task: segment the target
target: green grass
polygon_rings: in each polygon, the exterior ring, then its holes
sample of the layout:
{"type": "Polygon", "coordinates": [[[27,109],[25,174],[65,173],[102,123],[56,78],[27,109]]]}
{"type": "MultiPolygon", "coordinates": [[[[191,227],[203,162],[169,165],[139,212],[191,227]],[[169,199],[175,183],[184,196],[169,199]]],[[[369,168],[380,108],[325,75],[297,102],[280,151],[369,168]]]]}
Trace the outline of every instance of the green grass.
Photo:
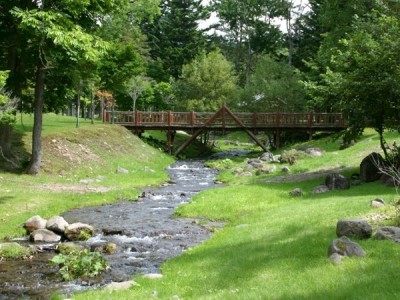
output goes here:
{"type": "MultiPolygon", "coordinates": [[[[400,253],[397,245],[391,242],[370,240],[359,242],[367,253],[366,259],[347,259],[340,265],[333,265],[327,258],[328,245],[335,237],[336,224],[339,219],[351,217],[361,217],[374,211],[369,207],[369,201],[378,196],[383,197],[389,202],[394,201],[396,197],[391,189],[375,183],[358,186],[346,191],[337,191],[315,196],[308,193],[300,198],[289,197],[289,191],[299,185],[289,184],[279,184],[235,186],[203,192],[194,198],[191,203],[180,208],[177,213],[182,216],[197,216],[226,221],[225,228],[216,231],[211,239],[176,258],[169,261],[162,267],[163,279],[155,281],[144,279],[138,276],[134,279],[141,285],[128,290],[111,294],[106,291],[76,295],[75,299],[150,299],[155,290],[159,299],[171,299],[175,294],[181,299],[378,299],[396,299],[400,294],[400,287],[397,283],[397,276],[400,265],[400,253]]],[[[316,182],[305,182],[301,187],[308,191],[316,182]]]]}
{"type": "MultiPolygon", "coordinates": [[[[332,191],[317,195],[311,195],[311,190],[321,182],[323,178],[294,183],[263,183],[263,178],[238,178],[227,175],[230,186],[206,191],[196,195],[190,203],[179,208],[175,215],[181,217],[198,217],[226,222],[224,229],[216,229],[211,239],[164,264],[161,271],[164,276],[161,280],[144,279],[140,275],[133,278],[140,284],[127,290],[118,292],[98,291],[74,295],[76,299],[223,299],[398,299],[400,295],[400,286],[397,282],[398,272],[400,268],[400,252],[397,244],[389,241],[378,241],[373,239],[357,241],[368,254],[362,259],[348,258],[338,265],[331,263],[327,257],[328,244],[336,237],[336,224],[339,219],[356,217],[361,218],[374,214],[386,215],[388,220],[371,222],[374,230],[383,225],[395,225],[398,220],[398,212],[393,205],[399,197],[393,188],[386,187],[379,183],[362,184],[343,191],[332,191]],[[384,199],[388,205],[384,208],[372,209],[369,202],[378,197],[384,199]],[[289,196],[289,192],[296,187],[303,188],[305,195],[297,198],[289,196]]],[[[292,169],[297,172],[319,169],[343,167],[356,168],[363,157],[373,151],[379,151],[377,136],[370,131],[357,145],[339,152],[339,145],[328,138],[307,142],[310,146],[323,148],[326,152],[324,157],[300,160],[292,169]]],[[[232,173],[232,168],[244,164],[244,158],[235,158],[230,162],[218,161],[214,164],[226,169],[220,176],[232,173]]],[[[390,133],[387,137],[389,142],[397,139],[398,135],[390,133]]]]}

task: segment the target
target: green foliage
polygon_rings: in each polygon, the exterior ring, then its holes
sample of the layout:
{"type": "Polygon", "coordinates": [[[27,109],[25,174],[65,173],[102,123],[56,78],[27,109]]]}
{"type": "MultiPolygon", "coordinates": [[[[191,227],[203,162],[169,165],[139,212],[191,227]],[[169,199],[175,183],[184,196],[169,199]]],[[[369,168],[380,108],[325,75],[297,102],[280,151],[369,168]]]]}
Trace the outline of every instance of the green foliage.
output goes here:
{"type": "Polygon", "coordinates": [[[3,259],[21,259],[29,257],[34,252],[32,248],[22,246],[16,243],[7,243],[3,244],[0,244],[0,260],[3,259]]]}
{"type": "Polygon", "coordinates": [[[162,1],[161,8],[161,15],[157,18],[153,24],[144,24],[143,29],[150,41],[151,51],[151,56],[157,62],[152,66],[158,70],[153,72],[153,77],[158,81],[168,81],[169,77],[178,78],[181,73],[182,66],[193,60],[205,47],[206,40],[203,34],[198,28],[198,21],[207,19],[208,13],[204,8],[201,0],[169,0],[167,1],[162,1]]]}
{"type": "Polygon", "coordinates": [[[345,38],[341,40],[341,48],[336,50],[335,54],[331,56],[331,66],[322,77],[324,82],[320,84],[309,85],[311,94],[324,97],[326,99],[337,99],[331,105],[333,109],[345,112],[350,124],[348,140],[353,134],[362,132],[363,128],[370,126],[374,128],[382,135],[384,128],[397,127],[400,103],[400,59],[397,51],[400,46],[400,19],[396,16],[388,16],[375,12],[367,18],[355,20],[352,28],[352,32],[347,34],[345,38]]]}
{"type": "Polygon", "coordinates": [[[243,93],[243,99],[239,105],[250,111],[258,111],[281,112],[289,111],[298,112],[305,110],[304,91],[300,81],[300,77],[296,69],[290,66],[286,63],[276,61],[266,54],[257,63],[255,71],[251,76],[249,82],[246,86],[243,93]]]}
{"type": "Polygon", "coordinates": [[[274,18],[285,16],[287,12],[284,5],[286,1],[274,0],[270,1],[250,0],[213,0],[213,6],[220,20],[217,28],[225,33],[220,38],[222,41],[220,46],[224,51],[229,59],[234,62],[241,83],[248,82],[250,74],[256,64],[257,54],[266,53],[273,55],[278,53],[283,45],[283,35],[278,26],[271,23],[274,18]]]}
{"type": "Polygon", "coordinates": [[[6,125],[15,123],[16,119],[15,115],[16,111],[17,100],[10,97],[9,93],[6,92],[5,89],[6,80],[8,76],[8,72],[6,71],[0,71],[0,126],[4,124],[6,124],[6,125]]]}
{"type": "Polygon", "coordinates": [[[72,252],[66,255],[62,254],[59,254],[53,257],[50,261],[51,265],[56,265],[60,267],[59,271],[64,280],[68,281],[79,278],[88,277],[94,277],[100,274],[107,269],[107,261],[102,257],[101,253],[97,252],[91,252],[87,249],[77,252],[72,252]]]}
{"type": "Polygon", "coordinates": [[[82,58],[88,61],[97,61],[100,56],[106,52],[108,44],[92,34],[87,33],[80,25],[76,24],[69,18],[57,11],[31,10],[23,10],[15,6],[11,13],[19,22],[19,27],[23,30],[37,38],[37,43],[41,43],[45,40],[51,41],[56,47],[60,47],[62,51],[64,51],[71,60],[75,61],[82,58]]]}
{"type": "Polygon", "coordinates": [[[228,104],[236,100],[238,92],[238,88],[236,84],[237,79],[233,71],[233,67],[219,51],[214,51],[206,55],[204,52],[189,64],[183,66],[182,75],[176,84],[175,90],[177,95],[179,106],[186,110],[201,111],[215,111],[219,109],[223,103],[228,104]]]}

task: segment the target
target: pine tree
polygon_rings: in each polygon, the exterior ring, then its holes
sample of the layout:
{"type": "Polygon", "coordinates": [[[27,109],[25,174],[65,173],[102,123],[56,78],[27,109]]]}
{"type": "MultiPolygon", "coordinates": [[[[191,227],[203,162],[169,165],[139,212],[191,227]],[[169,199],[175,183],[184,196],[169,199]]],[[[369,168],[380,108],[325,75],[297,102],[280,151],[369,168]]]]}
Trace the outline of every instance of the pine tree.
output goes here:
{"type": "Polygon", "coordinates": [[[182,66],[188,63],[198,55],[205,46],[206,41],[202,31],[199,30],[198,25],[199,21],[207,18],[207,13],[200,0],[165,0],[161,5],[162,13],[153,25],[149,25],[146,31],[152,49],[151,54],[155,61],[158,59],[159,64],[157,74],[149,74],[159,81],[168,81],[169,75],[177,79],[180,75],[182,66]]]}

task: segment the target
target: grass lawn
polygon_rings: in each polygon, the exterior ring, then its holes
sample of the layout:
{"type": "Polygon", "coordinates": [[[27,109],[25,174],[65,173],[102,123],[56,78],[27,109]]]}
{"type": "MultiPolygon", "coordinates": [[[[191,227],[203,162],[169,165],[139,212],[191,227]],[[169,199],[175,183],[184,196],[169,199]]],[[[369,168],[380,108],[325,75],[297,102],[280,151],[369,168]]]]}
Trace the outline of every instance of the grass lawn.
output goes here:
{"type": "MultiPolygon", "coordinates": [[[[328,246],[336,236],[336,222],[341,219],[354,217],[361,218],[379,215],[389,217],[370,222],[375,231],[381,225],[398,225],[399,217],[393,204],[400,198],[393,188],[386,187],[379,183],[362,184],[343,191],[333,191],[313,196],[310,191],[321,182],[323,178],[294,183],[265,183],[261,177],[239,179],[232,175],[232,169],[245,163],[241,157],[229,163],[218,161],[213,163],[224,168],[221,177],[230,182],[230,186],[200,193],[188,204],[180,207],[175,214],[180,217],[202,217],[225,222],[225,228],[216,230],[212,238],[204,243],[167,262],[162,268],[163,278],[158,280],[145,279],[139,275],[134,278],[139,285],[128,290],[116,292],[98,291],[74,295],[76,299],[299,299],[398,299],[400,295],[400,285],[397,281],[400,268],[400,247],[391,241],[378,241],[373,239],[357,241],[367,253],[365,259],[348,258],[338,265],[331,263],[327,257],[328,246]],[[370,201],[378,197],[382,198],[389,204],[384,208],[376,209],[370,208],[370,201]],[[306,192],[303,197],[290,197],[289,192],[298,186],[306,192]]],[[[313,146],[325,149],[325,156],[320,158],[305,158],[292,167],[297,172],[304,170],[323,169],[340,166],[353,168],[359,165],[362,158],[370,152],[379,150],[375,134],[369,132],[356,146],[341,151],[337,150],[338,143],[327,139],[308,142],[313,146]]],[[[392,133],[387,136],[389,141],[395,140],[398,136],[392,133]]]]}

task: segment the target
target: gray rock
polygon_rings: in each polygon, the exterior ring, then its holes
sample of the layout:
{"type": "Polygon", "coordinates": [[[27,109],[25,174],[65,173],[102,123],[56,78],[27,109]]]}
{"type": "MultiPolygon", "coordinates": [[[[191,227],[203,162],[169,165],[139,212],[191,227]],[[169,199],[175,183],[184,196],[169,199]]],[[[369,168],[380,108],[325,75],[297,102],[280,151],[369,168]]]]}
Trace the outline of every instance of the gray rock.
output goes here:
{"type": "Polygon", "coordinates": [[[29,233],[31,233],[36,230],[41,229],[45,229],[46,227],[47,220],[45,219],[44,219],[38,215],[37,215],[30,218],[25,222],[23,226],[28,232],[29,233]]]}
{"type": "Polygon", "coordinates": [[[281,170],[282,172],[286,173],[290,173],[290,171],[291,171],[289,167],[285,166],[286,167],[282,167],[281,170]]]}
{"type": "Polygon", "coordinates": [[[260,156],[260,160],[270,162],[274,161],[274,155],[270,152],[266,152],[264,153],[260,156]]]}
{"type": "Polygon", "coordinates": [[[276,166],[274,165],[263,165],[257,170],[256,175],[269,174],[274,173],[276,170],[276,166]]]}
{"type": "Polygon", "coordinates": [[[54,232],[47,229],[37,229],[30,234],[30,240],[33,242],[46,242],[50,243],[57,242],[61,240],[61,236],[58,235],[54,233],[54,232]]]}
{"type": "Polygon", "coordinates": [[[159,279],[163,278],[163,275],[158,273],[152,273],[148,274],[145,274],[141,277],[148,279],[159,279]]]}
{"type": "Polygon", "coordinates": [[[370,203],[371,207],[377,208],[384,207],[385,205],[385,201],[383,199],[377,198],[373,200],[370,203]]]}
{"type": "Polygon", "coordinates": [[[128,174],[129,172],[128,170],[121,167],[117,167],[116,172],[116,173],[121,174],[128,174]]]}
{"type": "Polygon", "coordinates": [[[372,182],[378,180],[381,176],[382,175],[379,170],[380,167],[384,166],[384,161],[383,157],[379,154],[375,152],[373,152],[363,159],[360,165],[360,175],[362,180],[366,182],[372,182]]]}
{"type": "Polygon", "coordinates": [[[376,239],[379,240],[391,240],[397,243],[400,243],[400,229],[399,227],[391,226],[386,226],[379,229],[378,230],[375,236],[376,239]]]}
{"type": "Polygon", "coordinates": [[[69,224],[63,217],[59,216],[54,216],[47,221],[46,225],[46,229],[47,229],[59,234],[63,234],[65,230],[66,227],[70,225],[69,224]]]}
{"type": "Polygon", "coordinates": [[[350,180],[344,176],[338,173],[330,173],[332,174],[328,174],[325,180],[325,184],[330,190],[341,189],[349,189],[350,187],[350,180]]]}
{"type": "Polygon", "coordinates": [[[254,175],[250,172],[244,172],[240,174],[237,174],[241,177],[250,177],[254,175]]]}
{"type": "Polygon", "coordinates": [[[333,253],[333,254],[329,256],[330,261],[335,264],[337,264],[341,263],[344,257],[343,256],[338,254],[339,253],[333,253]]]}
{"type": "Polygon", "coordinates": [[[311,194],[317,194],[324,193],[329,191],[329,188],[325,185],[320,185],[316,187],[312,190],[311,194]]]}
{"type": "Polygon", "coordinates": [[[354,237],[360,239],[366,239],[371,237],[372,233],[372,228],[368,223],[367,221],[360,219],[344,219],[338,221],[336,229],[336,233],[338,237],[346,236],[349,237],[354,237]]]}
{"type": "Polygon", "coordinates": [[[308,148],[303,151],[312,156],[319,157],[323,156],[323,150],[322,150],[319,148],[308,148]]]}
{"type": "Polygon", "coordinates": [[[328,257],[330,257],[335,253],[341,256],[345,256],[352,257],[354,256],[359,257],[364,257],[366,254],[359,244],[356,243],[349,240],[346,236],[342,236],[341,238],[333,240],[329,246],[328,251],[328,257]]]}
{"type": "Polygon", "coordinates": [[[87,224],[81,223],[74,223],[72,224],[71,224],[67,227],[66,228],[64,233],[68,240],[73,241],[86,240],[87,238],[92,236],[94,232],[94,228],[91,226],[87,224]]]}
{"type": "Polygon", "coordinates": [[[234,171],[235,174],[239,174],[244,172],[245,171],[241,168],[235,168],[234,171]]]}
{"type": "Polygon", "coordinates": [[[295,197],[302,196],[304,195],[304,191],[303,193],[302,189],[298,188],[293,189],[289,194],[290,194],[290,195],[295,197]]]}

